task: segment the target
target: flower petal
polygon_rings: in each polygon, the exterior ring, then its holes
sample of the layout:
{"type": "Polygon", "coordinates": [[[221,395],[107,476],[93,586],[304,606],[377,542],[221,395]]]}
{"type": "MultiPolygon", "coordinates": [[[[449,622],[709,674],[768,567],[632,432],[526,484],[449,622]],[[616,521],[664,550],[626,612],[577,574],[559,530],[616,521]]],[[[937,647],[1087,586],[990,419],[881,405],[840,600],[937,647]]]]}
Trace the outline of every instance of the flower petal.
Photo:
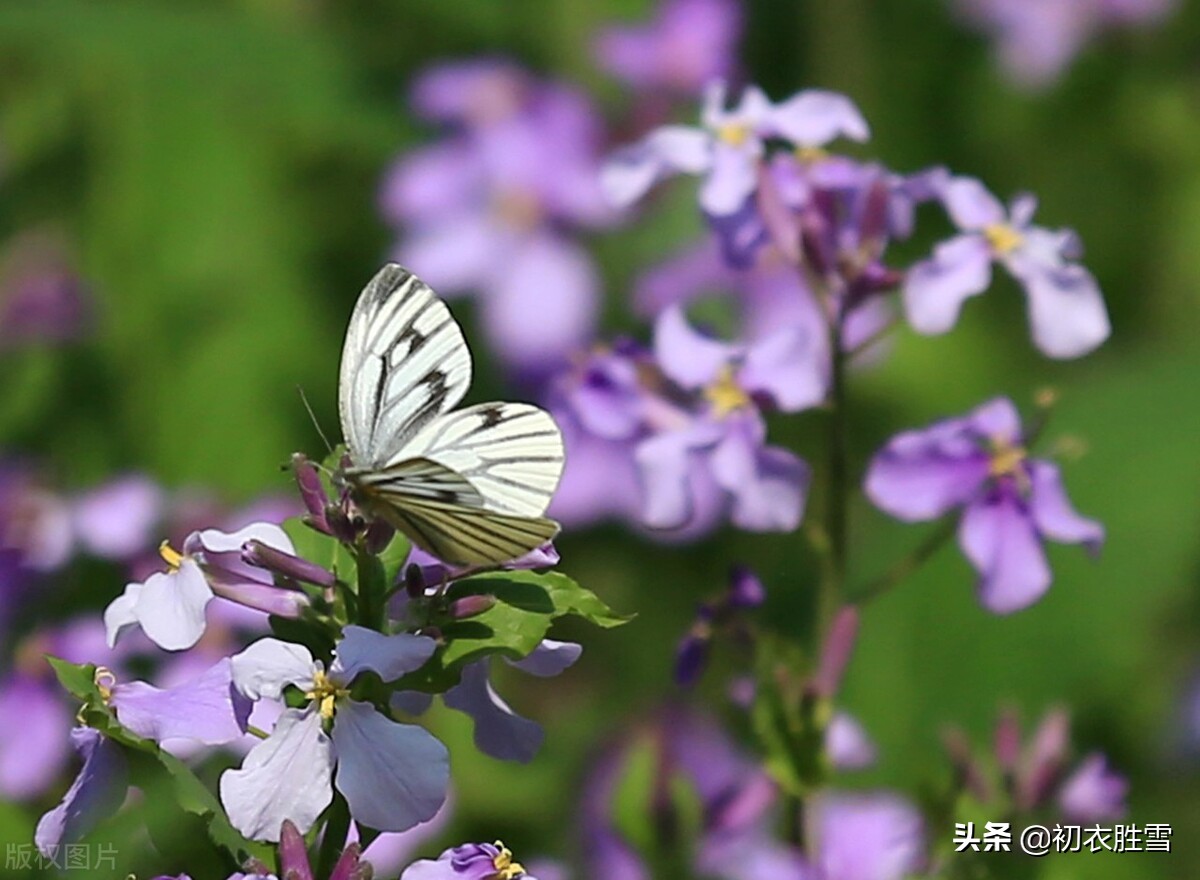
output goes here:
{"type": "Polygon", "coordinates": [[[576,643],[544,639],[528,656],[518,660],[504,659],[510,665],[527,673],[540,677],[554,677],[576,662],[582,653],[582,646],[576,643]]]}
{"type": "Polygon", "coordinates": [[[682,307],[675,305],[664,310],[657,319],[654,331],[654,352],[659,365],[667,376],[682,387],[689,389],[699,388],[716,380],[725,366],[731,363],[738,353],[737,348],[696,331],[688,321],[682,307]]]}
{"type": "Polygon", "coordinates": [[[5,677],[0,684],[0,794],[9,799],[20,801],[43,795],[55,784],[69,758],[70,748],[62,732],[71,726],[71,710],[54,684],[40,677],[17,672],[5,677]]]}
{"type": "Polygon", "coordinates": [[[219,745],[237,740],[244,734],[252,705],[251,700],[236,691],[233,687],[230,658],[224,658],[197,678],[169,689],[159,689],[145,682],[137,681],[113,686],[110,704],[115,710],[121,724],[139,736],[159,742],[177,738],[191,739],[209,745],[219,745]]]}
{"type": "Polygon", "coordinates": [[[870,139],[869,127],[856,105],[847,97],[838,93],[816,89],[803,90],[777,106],[769,113],[768,124],[771,133],[791,141],[797,146],[821,147],[841,136],[860,142],[870,139]]]}
{"type": "Polygon", "coordinates": [[[877,758],[877,748],[859,722],[847,713],[839,711],[834,713],[825,731],[825,749],[830,761],[835,768],[841,770],[854,770],[867,768],[874,764],[877,758]]]}
{"type": "Polygon", "coordinates": [[[720,141],[715,144],[712,154],[712,166],[700,189],[699,202],[706,213],[719,218],[735,214],[741,209],[758,185],[758,159],[762,148],[756,141],[750,149],[746,145],[736,146],[720,141]]]}
{"type": "Polygon", "coordinates": [[[377,673],[384,682],[394,681],[406,673],[418,669],[430,658],[437,648],[436,641],[428,637],[404,633],[388,636],[357,625],[349,625],[343,628],[342,639],[337,643],[334,659],[330,667],[330,672],[340,683],[349,684],[360,673],[368,670],[377,673]]]}
{"type": "Polygon", "coordinates": [[[58,806],[42,816],[38,823],[35,834],[35,844],[42,855],[49,855],[57,851],[60,846],[78,841],[98,822],[116,812],[122,804],[128,790],[128,768],[120,747],[92,728],[76,728],[71,731],[72,745],[85,761],[78,775],[58,806]]]}
{"type": "Polygon", "coordinates": [[[202,636],[206,627],[205,608],[214,595],[199,566],[191,559],[184,559],[177,571],[169,573],[157,573],[147,578],[138,596],[134,611],[143,630],[154,643],[166,650],[181,650],[192,647],[202,636]]]}
{"type": "Polygon", "coordinates": [[[262,638],[231,658],[232,679],[235,687],[243,694],[253,700],[267,699],[281,699],[288,684],[306,688],[312,687],[315,661],[308,649],[301,645],[272,638],[262,638]]]}
{"type": "Polygon", "coordinates": [[[1130,785],[1124,777],[1112,771],[1105,756],[1097,752],[1087,756],[1080,765],[1063,784],[1058,795],[1059,805],[1068,820],[1083,823],[1118,820],[1126,814],[1125,798],[1130,785]]]}
{"type": "Polygon", "coordinates": [[[446,705],[470,716],[474,721],[474,743],[481,751],[497,759],[527,762],[536,754],[544,738],[542,728],[537,723],[516,714],[492,688],[489,679],[489,665],[485,662],[476,662],[463,669],[461,683],[446,693],[443,698],[446,705]]]}
{"type": "Polygon", "coordinates": [[[138,625],[138,618],[136,612],[137,602],[144,584],[134,582],[127,584],[122,594],[111,602],[104,611],[103,618],[106,631],[106,643],[110,649],[115,647],[117,641],[129,630],[138,625]]]}
{"type": "Polygon", "coordinates": [[[75,503],[73,513],[74,527],[79,540],[91,554],[109,559],[125,560],[144,550],[149,543],[151,531],[161,512],[164,499],[163,490],[149,478],[141,475],[130,475],[110,482],[80,497],[75,503]]]}
{"type": "Polygon", "coordinates": [[[619,150],[610,157],[601,170],[601,184],[609,200],[618,207],[627,207],[635,202],[660,180],[675,173],[701,174],[711,166],[713,147],[710,135],[703,130],[682,126],[665,126],[653,132],[640,143],[619,150]]]}
{"type": "Polygon", "coordinates": [[[1076,512],[1070,502],[1063,486],[1059,467],[1051,462],[1041,461],[1030,461],[1028,467],[1032,487],[1029,501],[1032,515],[1039,531],[1050,539],[1064,543],[1082,543],[1094,552],[1098,551],[1104,539],[1104,527],[1097,521],[1083,517],[1076,512]]]}
{"type": "Polygon", "coordinates": [[[840,880],[900,880],[921,868],[923,845],[922,821],[918,811],[905,800],[889,793],[829,794],[816,804],[816,839],[820,842],[816,860],[823,870],[820,876],[840,880]]]}
{"type": "Polygon", "coordinates": [[[749,391],[764,391],[769,394],[777,407],[784,412],[797,412],[820,404],[825,398],[829,377],[830,367],[827,356],[827,347],[804,326],[792,326],[779,329],[750,346],[738,375],[739,382],[749,391]]]}
{"type": "Polygon", "coordinates": [[[991,224],[1000,224],[1006,222],[1007,216],[1003,204],[977,179],[966,177],[956,177],[942,185],[941,199],[954,224],[964,230],[978,231],[991,224]]]}
{"type": "Polygon", "coordinates": [[[938,334],[946,332],[953,327],[965,300],[986,290],[991,281],[991,256],[989,246],[980,235],[961,235],[940,244],[935,248],[931,259],[917,263],[908,271],[903,292],[903,302],[909,323],[919,332],[925,334],[938,334]]]}
{"type": "Polygon", "coordinates": [[[739,528],[754,531],[792,531],[798,526],[801,519],[811,474],[807,465],[789,451],[778,447],[762,447],[750,431],[744,428],[733,428],[716,448],[711,457],[712,472],[718,483],[732,495],[734,501],[731,519],[739,528]]]}
{"type": "Polygon", "coordinates": [[[432,818],[444,802],[449,783],[448,753],[444,745],[421,727],[393,722],[368,704],[346,701],[338,707],[333,730],[333,740],[338,762],[335,785],[346,798],[355,821],[380,831],[404,831],[432,818]]]}
{"type": "Polygon", "coordinates": [[[227,771],[219,778],[220,799],[234,827],[249,839],[273,842],[278,841],[283,820],[290,819],[302,833],[307,832],[332,799],[331,779],[334,760],[334,747],[322,729],[320,714],[311,708],[304,710],[291,708],[283,712],[270,736],[255,746],[246,756],[240,769],[227,771]]]}
{"type": "Polygon", "coordinates": [[[1014,274],[1019,271],[1027,296],[1029,318],[1034,341],[1040,351],[1052,358],[1067,359],[1079,357],[1097,348],[1111,334],[1111,326],[1102,294],[1094,277],[1082,266],[1071,264],[1059,267],[1014,267],[1014,274]]]}
{"type": "Polygon", "coordinates": [[[980,600],[985,607],[998,614],[1014,612],[1035,602],[1050,586],[1051,574],[1042,545],[1029,512],[1015,495],[1007,491],[1000,490],[969,505],[960,524],[958,536],[961,548],[980,575],[979,588],[980,600]]]}

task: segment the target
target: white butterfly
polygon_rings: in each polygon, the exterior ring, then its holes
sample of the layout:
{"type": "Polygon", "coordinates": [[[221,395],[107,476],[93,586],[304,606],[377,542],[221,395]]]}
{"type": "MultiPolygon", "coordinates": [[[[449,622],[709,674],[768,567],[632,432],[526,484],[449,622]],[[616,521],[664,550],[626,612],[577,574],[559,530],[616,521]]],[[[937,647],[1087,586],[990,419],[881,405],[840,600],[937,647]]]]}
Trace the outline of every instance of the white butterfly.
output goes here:
{"type": "Polygon", "coordinates": [[[457,564],[494,564],[509,561],[538,547],[558,534],[559,524],[543,516],[561,476],[565,457],[560,431],[548,412],[523,403],[484,403],[452,412],[469,387],[472,369],[470,350],[448,308],[424,282],[398,264],[388,264],[371,280],[358,299],[349,324],[340,367],[338,411],[352,464],[341,471],[356,503],[369,514],[386,520],[425,550],[447,562],[457,564]]]}

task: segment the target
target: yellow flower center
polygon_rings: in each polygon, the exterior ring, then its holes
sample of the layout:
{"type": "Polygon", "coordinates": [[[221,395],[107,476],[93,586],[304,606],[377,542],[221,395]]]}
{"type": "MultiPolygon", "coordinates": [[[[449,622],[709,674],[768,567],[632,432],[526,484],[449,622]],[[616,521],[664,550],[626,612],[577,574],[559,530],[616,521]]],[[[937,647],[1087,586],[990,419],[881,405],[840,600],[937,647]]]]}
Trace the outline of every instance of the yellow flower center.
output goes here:
{"type": "Polygon", "coordinates": [[[167,565],[171,572],[177,571],[186,557],[170,547],[168,540],[164,540],[160,545],[159,550],[160,555],[167,565]]]}
{"type": "Polygon", "coordinates": [[[992,249],[1001,255],[1009,253],[1021,245],[1023,241],[1022,234],[1009,225],[1001,223],[987,225],[984,230],[984,235],[992,249]]]}
{"type": "Polygon", "coordinates": [[[333,719],[336,699],[349,696],[349,690],[339,686],[329,678],[325,671],[321,670],[315,673],[313,679],[313,688],[305,693],[305,697],[312,701],[319,702],[321,716],[326,719],[333,719]]]}
{"type": "Polygon", "coordinates": [[[797,160],[806,165],[812,165],[829,158],[829,152],[821,147],[809,146],[800,146],[795,149],[794,154],[797,160]]]}
{"type": "Polygon", "coordinates": [[[1023,480],[1024,474],[1022,466],[1027,457],[1027,450],[1021,445],[1013,444],[1006,440],[994,438],[992,442],[991,458],[989,464],[989,474],[994,478],[1013,476],[1023,480]]]}
{"type": "Polygon", "coordinates": [[[728,144],[735,147],[740,147],[746,142],[750,135],[750,129],[747,125],[740,123],[727,123],[718,127],[716,134],[719,139],[728,144]]]}
{"type": "Polygon", "coordinates": [[[541,223],[543,212],[540,204],[536,198],[529,193],[513,190],[500,192],[494,199],[492,204],[494,213],[502,222],[522,230],[533,229],[541,223]]]}
{"type": "Polygon", "coordinates": [[[512,852],[498,839],[493,845],[500,851],[493,859],[493,866],[496,871],[496,880],[513,880],[525,874],[525,870],[520,863],[513,861],[512,852]]]}
{"type": "Polygon", "coordinates": [[[736,382],[733,369],[727,365],[722,370],[717,380],[704,389],[704,395],[711,405],[717,418],[722,418],[737,410],[747,406],[751,403],[751,399],[741,387],[736,382]]]}

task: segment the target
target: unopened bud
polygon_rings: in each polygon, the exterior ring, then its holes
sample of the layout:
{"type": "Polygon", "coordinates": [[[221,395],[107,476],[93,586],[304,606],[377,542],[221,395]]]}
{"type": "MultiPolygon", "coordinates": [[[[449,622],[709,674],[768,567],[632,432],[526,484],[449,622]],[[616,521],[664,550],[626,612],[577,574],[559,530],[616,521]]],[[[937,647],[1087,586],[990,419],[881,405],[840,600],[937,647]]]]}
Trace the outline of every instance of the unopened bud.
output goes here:
{"type": "Polygon", "coordinates": [[[291,579],[324,587],[332,587],[337,581],[332,572],[307,560],[269,546],[257,540],[250,540],[243,545],[241,556],[243,561],[248,564],[269,570],[291,579]]]}
{"type": "Polygon", "coordinates": [[[404,569],[404,579],[406,591],[411,598],[419,598],[424,596],[425,590],[425,581],[421,566],[415,563],[411,563],[404,569]]]}
{"type": "Polygon", "coordinates": [[[325,533],[330,533],[329,525],[326,519],[326,510],[330,502],[317,469],[303,453],[294,453],[291,458],[291,468],[303,502],[308,512],[308,522],[315,528],[325,533]]]}
{"type": "Polygon", "coordinates": [[[450,606],[450,615],[455,619],[463,619],[476,616],[490,610],[496,603],[496,598],[491,595],[471,595],[453,601],[450,606]]]}

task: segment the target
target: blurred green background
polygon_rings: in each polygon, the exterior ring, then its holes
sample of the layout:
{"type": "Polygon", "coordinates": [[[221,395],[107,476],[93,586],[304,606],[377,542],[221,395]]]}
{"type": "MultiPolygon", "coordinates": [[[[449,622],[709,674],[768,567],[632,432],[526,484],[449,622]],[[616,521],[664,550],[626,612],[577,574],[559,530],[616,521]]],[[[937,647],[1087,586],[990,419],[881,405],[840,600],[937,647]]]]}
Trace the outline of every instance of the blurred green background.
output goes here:
{"type": "MultiPolygon", "coordinates": [[[[857,466],[890,434],[1005,392],[1024,405],[1046,384],[1063,394],[1049,435],[1080,437],[1088,450],[1065,471],[1077,509],[1105,522],[1110,536],[1099,563],[1074,548],[1051,548],[1056,582],[1045,601],[1010,618],[994,618],[976,605],[969,566],[952,550],[868,609],[844,698],[881,747],[881,764],[857,783],[896,786],[911,794],[947,777],[938,733],[953,721],[986,746],[998,705],[1016,705],[1028,724],[1054,703],[1073,709],[1079,748],[1102,748],[1132,780],[1131,821],[1172,823],[1175,853],[1048,859],[1046,877],[1157,878],[1200,876],[1200,773],[1179,747],[1185,690],[1200,666],[1197,534],[1200,479],[1200,348],[1196,344],[1200,266],[1200,11],[1185,5],[1158,31],[1103,39],[1087,49],[1060,83],[1037,95],[1014,90],[996,71],[983,40],[961,28],[941,2],[863,0],[794,4],[749,2],[742,57],[749,76],[777,98],[814,84],[849,92],[873,125],[872,155],[905,172],[938,162],[983,179],[1002,197],[1024,188],[1039,194],[1041,223],[1078,229],[1113,316],[1113,340],[1082,362],[1052,363],[1031,348],[1016,285],[998,280],[994,294],[970,305],[956,333],[930,340],[904,332],[890,358],[854,377],[852,425],[857,466]]],[[[639,0],[455,0],[451,2],[99,2],[88,0],[0,3],[0,240],[34,228],[56,233],[99,301],[98,331],[81,345],[0,354],[0,449],[41,457],[62,487],[85,487],[123,469],[146,470],[169,487],[211,486],[233,503],[288,486],[280,465],[293,450],[322,451],[294,388],[303,385],[323,426],[335,426],[335,369],[349,307],[392,243],[375,206],[380,177],[392,157],[435,136],[407,113],[403,99],[412,76],[430,61],[501,54],[589,89],[615,119],[628,99],[590,60],[588,42],[602,23],[646,17],[653,5],[639,0]]],[[[758,568],[770,591],[769,618],[799,628],[816,570],[799,535],[749,535],[727,530],[690,547],[657,546],[614,526],[562,536],[563,569],[637,621],[619,631],[566,631],[586,643],[581,663],[552,684],[502,676],[499,686],[516,708],[546,725],[547,746],[529,767],[500,764],[472,751],[468,724],[443,712],[434,723],[453,753],[458,817],[442,843],[501,837],[522,855],[570,855],[577,785],[597,744],[670,693],[672,651],[698,600],[721,587],[726,567],[739,560],[758,568]]],[[[647,221],[593,238],[607,283],[606,328],[647,332],[628,313],[630,279],[700,229],[684,199],[647,221]]],[[[868,578],[921,537],[860,505],[855,509],[853,574],[868,578]]],[[[772,438],[805,454],[819,451],[820,415],[802,415],[773,425],[772,438]]],[[[45,802],[0,807],[0,840],[26,841],[45,802]]],[[[116,573],[68,592],[98,612],[121,588],[116,573]]],[[[474,400],[504,392],[501,373],[482,365],[474,400]]],[[[151,857],[135,867],[211,875],[216,865],[155,865],[151,857]]],[[[936,224],[909,247],[915,257],[945,230],[936,224]]],[[[719,674],[705,694],[720,703],[719,674]]]]}

